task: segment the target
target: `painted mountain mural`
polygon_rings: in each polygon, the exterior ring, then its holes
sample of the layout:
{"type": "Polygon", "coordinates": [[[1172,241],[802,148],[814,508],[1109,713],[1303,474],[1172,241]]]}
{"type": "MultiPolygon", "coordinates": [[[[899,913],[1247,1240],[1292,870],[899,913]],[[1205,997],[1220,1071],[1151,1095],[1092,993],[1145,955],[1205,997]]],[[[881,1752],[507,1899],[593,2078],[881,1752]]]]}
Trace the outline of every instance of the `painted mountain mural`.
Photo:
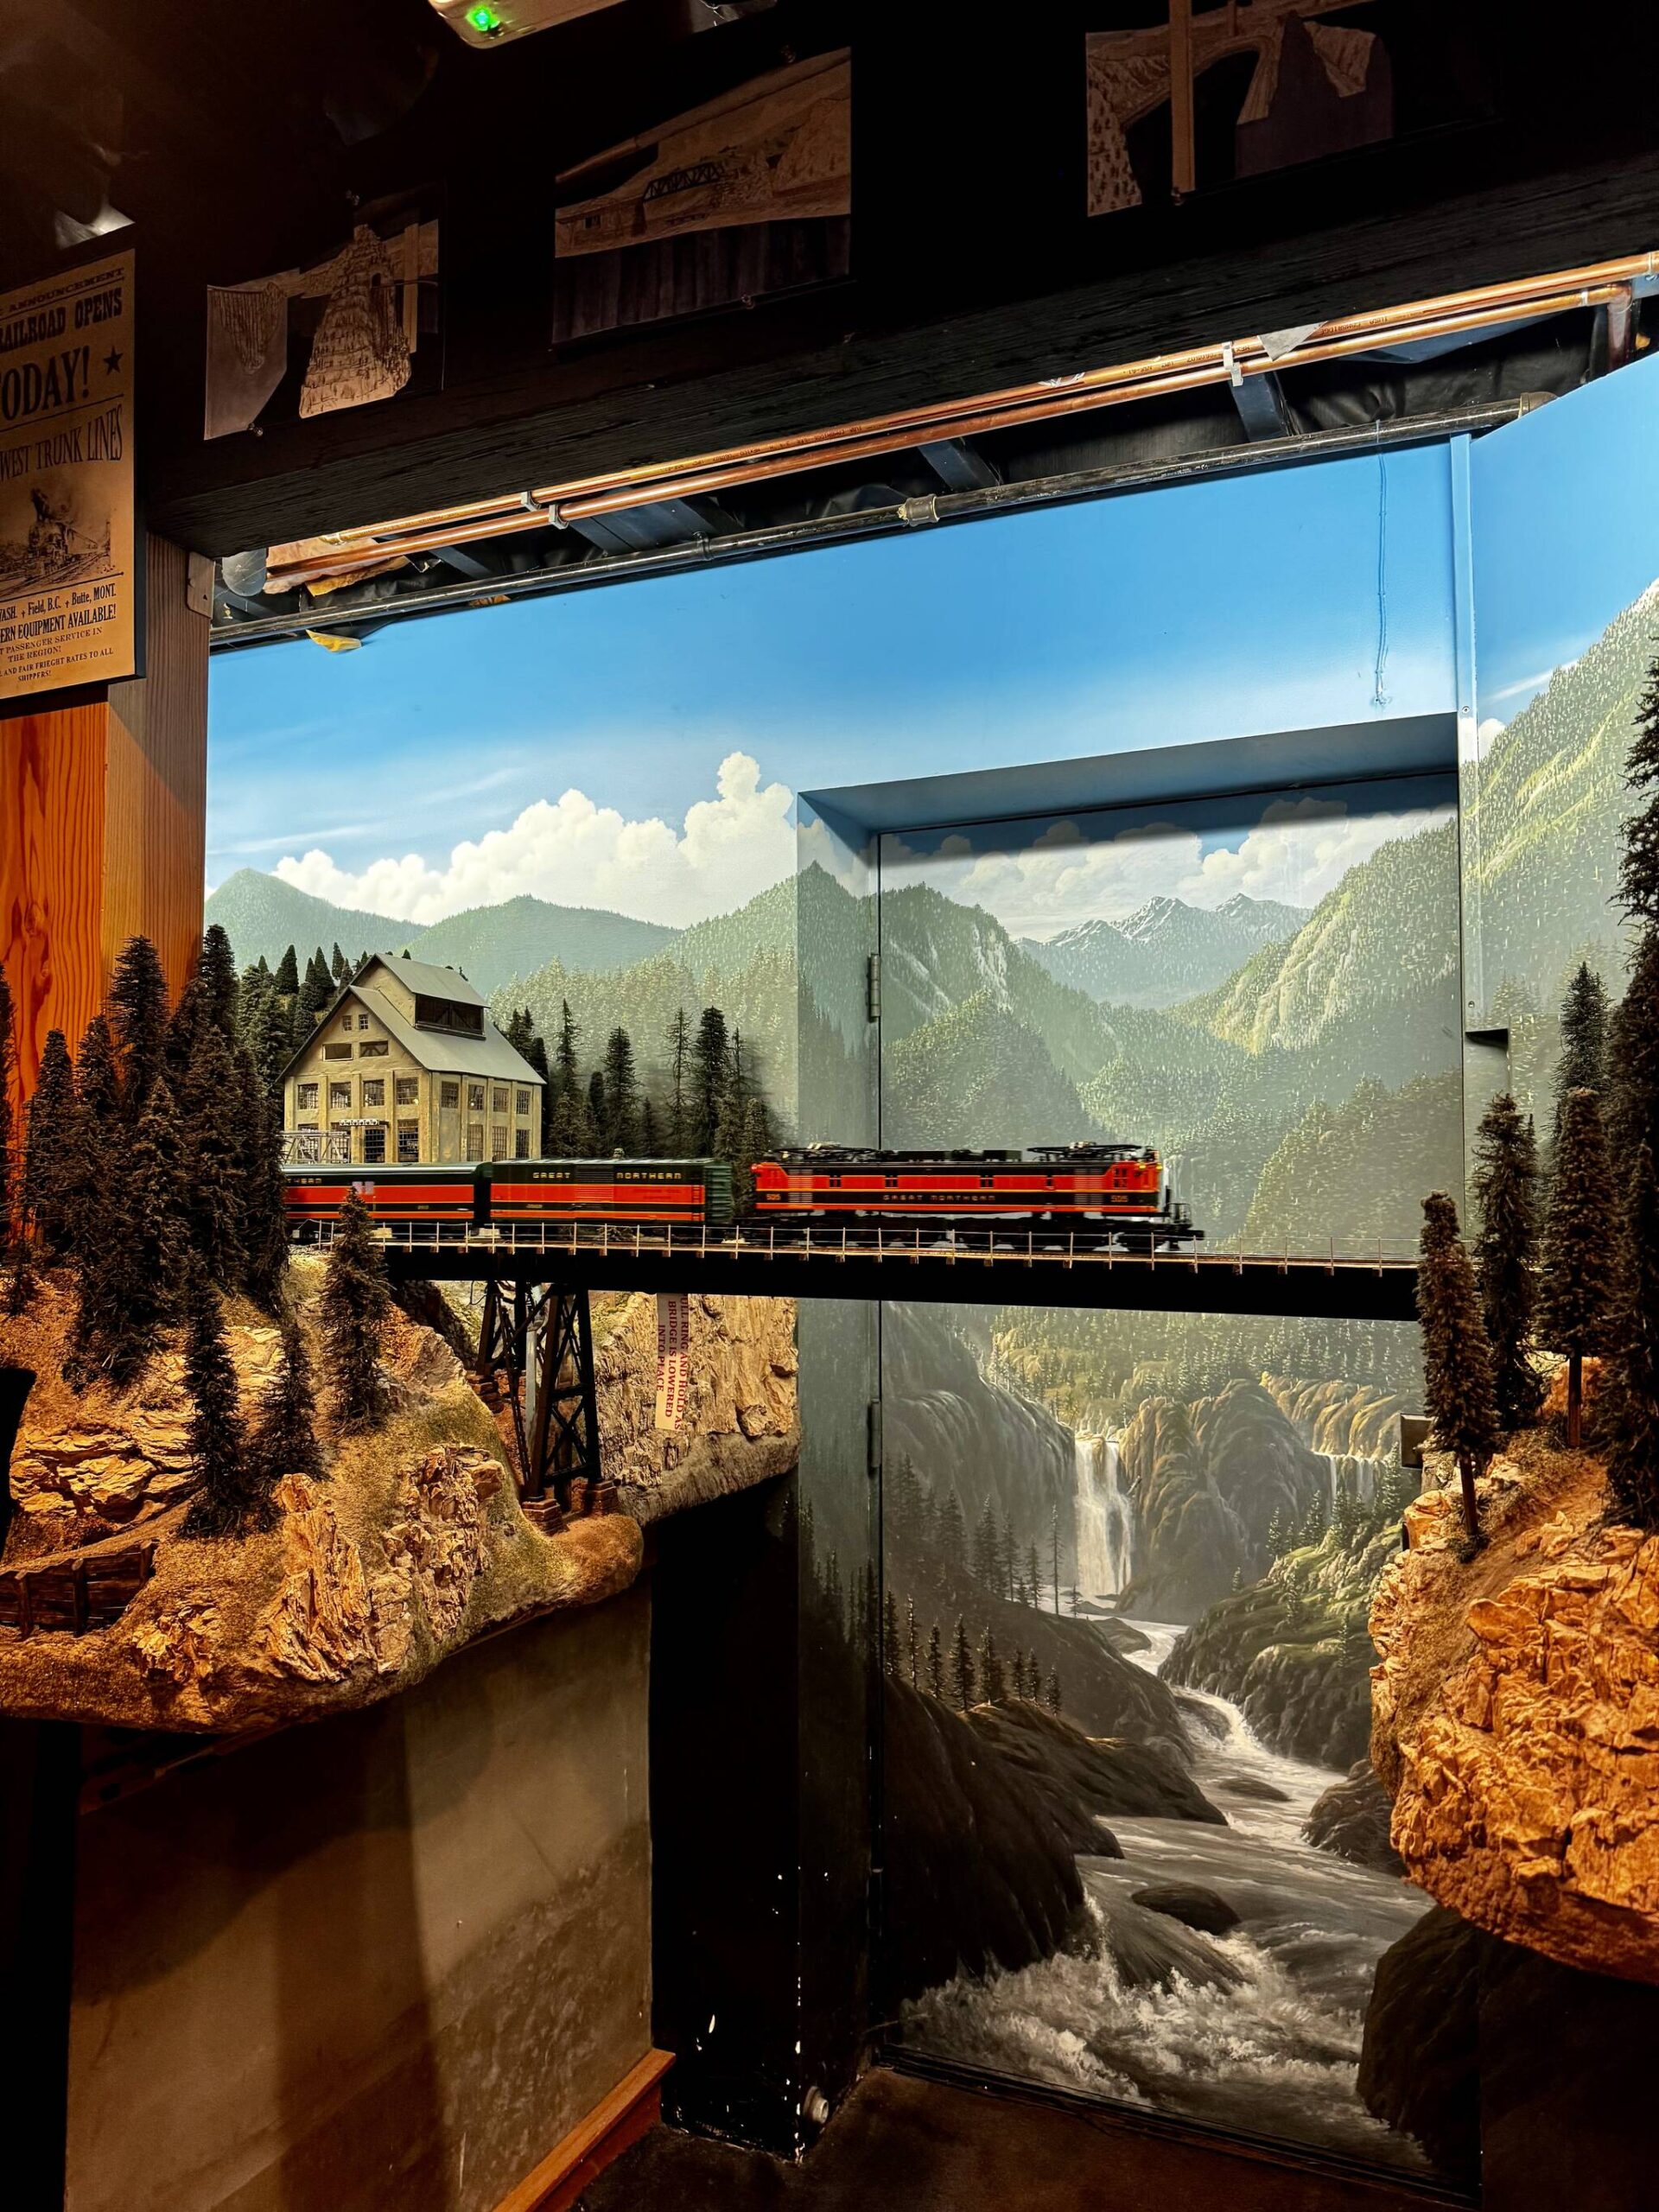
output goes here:
{"type": "Polygon", "coordinates": [[[360,951],[401,953],[461,969],[486,994],[533,974],[556,958],[582,970],[606,972],[632,964],[673,941],[677,933],[662,925],[601,910],[557,906],[527,895],[460,912],[425,926],[330,903],[271,875],[244,868],[219,885],[207,902],[206,922],[224,926],[243,966],[264,957],[273,969],[291,943],[302,958],[317,945],[327,951],[338,942],[350,961],[360,951]]]}
{"type": "MultiPolygon", "coordinates": [[[[1456,830],[1440,786],[1402,817],[1363,815],[1362,856],[1309,904],[1236,893],[1209,908],[1159,893],[1116,922],[1095,917],[1044,943],[1016,935],[992,912],[923,880],[897,880],[873,908],[817,863],[737,907],[679,930],[523,896],[419,926],[321,901],[273,877],[240,870],[213,894],[208,918],[225,923],[240,963],[298,949],[401,950],[461,968],[486,992],[503,1027],[522,1009],[544,1040],[556,1035],[566,1006],[595,1053],[614,1027],[628,1031],[645,1089],[664,1084],[671,1026],[717,1005],[736,1031],[781,1135],[844,1135],[827,1122],[864,1045],[863,961],[878,932],[883,967],[880,1079],[882,1141],[903,1147],[1019,1146],[1103,1136],[1157,1144],[1211,1243],[1274,1250],[1408,1250],[1421,1191],[1455,1180],[1459,1161],[1456,830]]],[[[1274,833],[1310,854],[1332,826],[1324,817],[1307,831],[1274,833]]]]}
{"type": "Polygon", "coordinates": [[[1262,946],[1291,938],[1307,918],[1306,909],[1239,893],[1215,909],[1202,909],[1170,896],[1158,896],[1120,922],[1097,918],[1062,931],[1045,942],[1022,941],[1023,949],[1059,982],[1080,989],[1096,1001],[1131,1006],[1166,1007],[1217,986],[1262,946]]]}

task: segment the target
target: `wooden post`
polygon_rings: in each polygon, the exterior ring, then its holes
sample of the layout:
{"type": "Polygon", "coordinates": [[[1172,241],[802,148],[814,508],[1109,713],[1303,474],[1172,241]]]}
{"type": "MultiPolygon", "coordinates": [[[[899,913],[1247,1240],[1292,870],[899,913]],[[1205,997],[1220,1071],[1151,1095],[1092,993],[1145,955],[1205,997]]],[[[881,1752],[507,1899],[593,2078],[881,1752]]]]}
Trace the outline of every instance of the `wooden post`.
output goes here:
{"type": "Polygon", "coordinates": [[[1170,0],[1169,43],[1173,190],[1178,199],[1196,190],[1195,111],[1192,32],[1192,0],[1170,0]]]}
{"type": "Polygon", "coordinates": [[[60,1027],[73,1049],[87,1020],[102,1007],[116,957],[134,933],[152,938],[175,996],[194,966],[201,936],[204,868],[208,618],[187,604],[188,555],[153,536],[146,547],[145,677],[24,703],[24,710],[0,713],[0,957],[13,993],[22,1097],[31,1094],[48,1032],[60,1027]]]}

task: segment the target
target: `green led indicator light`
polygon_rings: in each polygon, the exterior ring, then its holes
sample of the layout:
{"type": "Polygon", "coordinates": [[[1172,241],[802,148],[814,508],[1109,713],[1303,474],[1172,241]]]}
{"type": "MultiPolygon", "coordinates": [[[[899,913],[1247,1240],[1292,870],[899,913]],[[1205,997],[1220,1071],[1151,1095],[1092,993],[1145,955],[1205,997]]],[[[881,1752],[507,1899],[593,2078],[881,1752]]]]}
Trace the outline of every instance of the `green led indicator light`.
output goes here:
{"type": "Polygon", "coordinates": [[[500,29],[502,19],[493,8],[486,4],[477,4],[467,11],[466,21],[480,34],[490,34],[500,29]]]}

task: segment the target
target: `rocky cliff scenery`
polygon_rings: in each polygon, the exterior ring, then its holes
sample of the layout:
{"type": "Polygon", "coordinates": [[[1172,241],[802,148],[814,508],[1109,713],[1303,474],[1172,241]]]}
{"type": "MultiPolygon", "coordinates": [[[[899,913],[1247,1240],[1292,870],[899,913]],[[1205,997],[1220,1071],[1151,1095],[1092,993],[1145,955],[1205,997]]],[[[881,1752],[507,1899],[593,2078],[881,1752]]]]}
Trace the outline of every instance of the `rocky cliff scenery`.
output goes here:
{"type": "Polygon", "coordinates": [[[1393,1839],[1419,1883],[1465,1922],[1573,1967],[1659,1985],[1659,1837],[1652,1815],[1659,1783],[1659,1537],[1609,1517],[1603,1468],[1586,1453],[1558,1451],[1533,1434],[1493,1461],[1480,1490],[1486,1546],[1471,1572],[1457,1558],[1460,1534],[1449,1491],[1427,1494],[1408,1511],[1410,1547],[1380,1582],[1371,1620],[1380,1661],[1374,1692],[1373,1759],[1394,1800],[1393,1839]]]}
{"type": "MultiPolygon", "coordinates": [[[[405,1688],[474,1637],[531,1612],[597,1603],[632,1583],[643,1559],[639,1522],[784,1472],[797,1457],[792,1307],[784,1301],[698,1300],[691,1320],[697,1385],[681,1433],[654,1431],[655,1310],[649,1298],[602,1300],[595,1319],[601,1446],[626,1506],[543,1534],[520,1510],[510,1440],[453,1348],[465,1317],[441,1333],[395,1309],[386,1325],[378,1362],[387,1413],[371,1434],[349,1434],[319,1419],[320,1465],[277,1483],[270,1526],[227,1542],[193,1535],[186,1519],[199,1491],[182,1351],[165,1345],[132,1386],[71,1389],[60,1379],[74,1301],[49,1274],[37,1285],[28,1314],[0,1318],[0,1370],[25,1385],[9,1465],[11,1510],[0,1562],[0,1707],[9,1713],[174,1730],[232,1731],[370,1703],[405,1688]]],[[[243,1417],[251,1422],[282,1363],[281,1330],[256,1306],[229,1304],[225,1330],[243,1417]]],[[[321,1263],[299,1259],[289,1267],[289,1294],[300,1329],[321,1364],[321,1263]]]]}

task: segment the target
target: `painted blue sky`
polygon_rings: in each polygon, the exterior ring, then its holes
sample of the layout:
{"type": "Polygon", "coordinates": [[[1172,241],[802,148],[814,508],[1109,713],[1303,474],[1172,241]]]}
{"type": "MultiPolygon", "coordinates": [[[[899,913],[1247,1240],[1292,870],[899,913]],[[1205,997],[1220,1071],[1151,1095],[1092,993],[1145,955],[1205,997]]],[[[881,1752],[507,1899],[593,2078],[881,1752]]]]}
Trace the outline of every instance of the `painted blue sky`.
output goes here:
{"type": "Polygon", "coordinates": [[[1475,442],[1471,471],[1479,718],[1483,724],[1508,723],[1543,686],[1556,666],[1576,658],[1659,575],[1659,357],[1632,365],[1475,442]]]}
{"type": "Polygon", "coordinates": [[[209,884],[244,865],[274,870],[321,895],[419,920],[520,891],[677,922],[737,905],[791,865],[788,804],[796,790],[1445,710],[1452,702],[1450,516],[1445,453],[1427,449],[1250,475],[394,626],[347,656],[294,644],[215,658],[210,725],[209,884]]]}

